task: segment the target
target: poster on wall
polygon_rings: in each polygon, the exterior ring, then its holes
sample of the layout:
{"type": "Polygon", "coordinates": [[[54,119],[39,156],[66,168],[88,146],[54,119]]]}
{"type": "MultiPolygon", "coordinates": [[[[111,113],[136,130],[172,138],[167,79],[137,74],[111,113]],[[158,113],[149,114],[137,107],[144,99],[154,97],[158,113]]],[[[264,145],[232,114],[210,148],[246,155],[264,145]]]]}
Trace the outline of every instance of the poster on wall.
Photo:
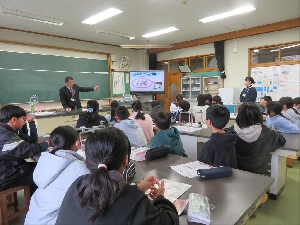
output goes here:
{"type": "Polygon", "coordinates": [[[281,66],[281,72],[279,76],[279,94],[281,97],[285,97],[288,96],[293,98],[298,97],[300,96],[300,64],[296,64],[294,65],[285,65],[281,66]]]}
{"type": "Polygon", "coordinates": [[[129,67],[129,65],[130,57],[128,56],[122,56],[121,58],[120,67],[120,71],[128,71],[129,67]]]}
{"type": "Polygon", "coordinates": [[[114,72],[113,75],[113,94],[124,94],[125,92],[124,75],[124,73],[120,72],[114,72]]]}

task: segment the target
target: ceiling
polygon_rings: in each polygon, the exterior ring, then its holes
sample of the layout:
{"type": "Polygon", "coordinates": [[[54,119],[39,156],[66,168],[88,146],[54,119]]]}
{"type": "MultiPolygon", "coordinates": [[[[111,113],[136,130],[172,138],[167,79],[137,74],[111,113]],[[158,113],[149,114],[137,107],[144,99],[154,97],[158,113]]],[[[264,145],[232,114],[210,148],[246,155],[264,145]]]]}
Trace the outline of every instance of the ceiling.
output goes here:
{"type": "Polygon", "coordinates": [[[2,7],[50,17],[65,21],[63,26],[50,25],[0,14],[0,26],[5,27],[50,34],[114,45],[127,44],[146,44],[148,39],[151,44],[173,44],[239,30],[296,18],[300,17],[300,0],[0,0],[0,11],[2,7]],[[199,19],[216,14],[232,10],[247,5],[253,5],[256,9],[255,11],[225,19],[204,24],[199,19]],[[93,25],[82,24],[81,21],[110,7],[114,7],[123,11],[123,13],[93,25]],[[151,32],[174,26],[180,30],[171,33],[149,38],[143,38],[142,35],[151,32]],[[106,34],[95,33],[100,29],[106,29],[135,36],[136,40],[131,40],[106,34]]]}

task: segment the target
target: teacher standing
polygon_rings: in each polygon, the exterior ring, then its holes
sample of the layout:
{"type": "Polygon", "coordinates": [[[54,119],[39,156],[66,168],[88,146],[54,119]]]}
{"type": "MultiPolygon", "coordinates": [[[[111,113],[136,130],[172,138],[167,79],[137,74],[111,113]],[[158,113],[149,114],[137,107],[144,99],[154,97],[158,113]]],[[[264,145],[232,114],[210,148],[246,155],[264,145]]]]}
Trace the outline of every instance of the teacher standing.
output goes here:
{"type": "Polygon", "coordinates": [[[88,92],[96,90],[100,89],[99,88],[99,86],[91,87],[80,87],[76,84],[74,84],[74,80],[73,78],[68,76],[68,77],[65,78],[65,83],[66,85],[59,90],[59,92],[60,100],[64,109],[68,112],[77,108],[82,108],[79,96],[79,92],[88,92]]]}
{"type": "Polygon", "coordinates": [[[255,82],[253,78],[251,77],[246,77],[245,79],[245,83],[244,83],[246,86],[243,90],[240,95],[240,102],[251,102],[255,103],[256,102],[257,94],[256,88],[252,86],[255,82]]]}

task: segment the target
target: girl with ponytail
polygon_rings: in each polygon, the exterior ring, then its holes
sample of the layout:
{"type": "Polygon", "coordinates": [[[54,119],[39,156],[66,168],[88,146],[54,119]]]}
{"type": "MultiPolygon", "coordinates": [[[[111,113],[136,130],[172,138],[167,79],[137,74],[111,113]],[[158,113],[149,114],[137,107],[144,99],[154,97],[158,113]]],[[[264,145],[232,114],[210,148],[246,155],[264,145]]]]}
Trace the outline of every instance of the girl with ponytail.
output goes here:
{"type": "Polygon", "coordinates": [[[108,123],[105,117],[101,115],[98,114],[99,107],[99,103],[95,100],[89,100],[87,103],[87,110],[85,114],[80,114],[76,124],[76,128],[79,128],[83,126],[87,128],[91,128],[94,126],[98,126],[102,124],[107,125],[108,125],[108,123]]]}
{"type": "Polygon", "coordinates": [[[79,177],[71,186],[66,194],[62,204],[56,224],[58,225],[69,224],[75,225],[78,224],[90,224],[105,225],[109,224],[120,225],[133,225],[142,224],[163,225],[179,224],[179,221],[176,209],[173,204],[163,197],[164,193],[164,183],[159,184],[156,178],[152,176],[145,179],[136,187],[126,184],[123,179],[121,173],[128,163],[131,148],[128,139],[122,131],[114,127],[110,127],[97,131],[89,136],[86,142],[86,165],[92,174],[79,177]],[[152,204],[144,192],[150,188],[150,195],[154,200],[152,204]],[[156,189],[154,185],[159,186],[156,189]]]}
{"type": "Polygon", "coordinates": [[[148,142],[154,135],[153,130],[153,122],[151,116],[142,112],[142,105],[141,101],[137,100],[133,102],[132,107],[133,116],[132,116],[129,118],[135,120],[137,124],[141,127],[145,137],[148,142]]]}

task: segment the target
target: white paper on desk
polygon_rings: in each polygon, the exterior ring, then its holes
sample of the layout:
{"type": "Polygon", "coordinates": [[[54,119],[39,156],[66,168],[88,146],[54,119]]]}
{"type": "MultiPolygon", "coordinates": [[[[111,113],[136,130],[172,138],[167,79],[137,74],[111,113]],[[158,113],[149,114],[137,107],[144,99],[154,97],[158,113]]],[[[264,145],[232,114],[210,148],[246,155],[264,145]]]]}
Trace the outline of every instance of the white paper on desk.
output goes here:
{"type": "Polygon", "coordinates": [[[142,147],[138,148],[132,148],[130,158],[131,159],[135,161],[143,161],[145,160],[145,156],[148,149],[149,151],[149,148],[147,147],[142,147]]]}
{"type": "Polygon", "coordinates": [[[197,131],[202,129],[203,128],[198,128],[187,126],[173,126],[176,127],[179,131],[188,132],[192,132],[197,131]]]}
{"type": "Polygon", "coordinates": [[[208,169],[212,168],[208,165],[202,163],[198,161],[193,161],[195,162],[191,162],[183,164],[182,164],[175,166],[170,166],[171,169],[176,172],[185,177],[192,178],[196,177],[198,176],[197,171],[199,169],[208,169]]]}
{"type": "Polygon", "coordinates": [[[163,179],[164,181],[164,186],[165,190],[164,197],[173,202],[178,198],[191,187],[191,185],[183,183],[180,183],[178,182],[165,179],[163,179]]]}

